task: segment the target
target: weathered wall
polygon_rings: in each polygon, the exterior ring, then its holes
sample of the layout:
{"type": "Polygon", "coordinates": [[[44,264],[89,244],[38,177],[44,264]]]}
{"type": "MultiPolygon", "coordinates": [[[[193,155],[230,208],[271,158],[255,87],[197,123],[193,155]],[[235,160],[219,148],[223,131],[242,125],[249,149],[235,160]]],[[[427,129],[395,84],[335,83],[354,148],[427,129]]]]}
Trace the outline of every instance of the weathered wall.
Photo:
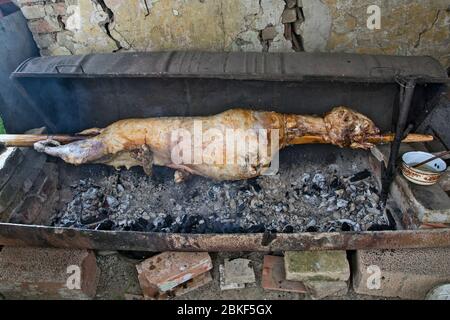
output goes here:
{"type": "Polygon", "coordinates": [[[80,54],[95,52],[172,50],[249,51],[321,51],[411,55],[433,55],[446,66],[450,66],[450,5],[448,0],[413,1],[407,0],[169,0],[16,0],[20,5],[23,13],[29,20],[29,26],[43,55],[80,54]],[[374,4],[381,8],[381,30],[367,29],[368,6],[374,4]]]}

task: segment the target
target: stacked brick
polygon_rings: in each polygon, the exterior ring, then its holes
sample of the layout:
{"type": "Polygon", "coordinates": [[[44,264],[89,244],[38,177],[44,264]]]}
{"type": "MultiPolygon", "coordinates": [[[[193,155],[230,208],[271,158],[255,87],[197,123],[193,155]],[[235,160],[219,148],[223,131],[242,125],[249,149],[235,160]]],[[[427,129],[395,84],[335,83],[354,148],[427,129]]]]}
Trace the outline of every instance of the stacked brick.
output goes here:
{"type": "Polygon", "coordinates": [[[350,276],[350,267],[347,258],[346,251],[301,251],[297,252],[285,252],[284,259],[280,257],[268,256],[264,257],[264,264],[262,284],[263,288],[269,290],[285,291],[301,293],[305,293],[314,299],[319,299],[346,295],[348,291],[348,283],[350,276]]]}
{"type": "Polygon", "coordinates": [[[185,252],[163,252],[144,261],[136,266],[138,274],[138,278],[143,294],[146,299],[166,299],[170,297],[179,296],[206,284],[213,281],[209,271],[212,269],[212,261],[208,253],[204,252],[195,253],[185,252]]]}
{"type": "Polygon", "coordinates": [[[67,8],[72,4],[77,4],[78,0],[69,1],[61,0],[17,0],[16,2],[19,6],[23,14],[26,19],[30,30],[37,45],[41,51],[41,55],[57,55],[72,54],[69,41],[64,41],[70,36],[71,32],[66,29],[66,25],[68,16],[67,8]]]}

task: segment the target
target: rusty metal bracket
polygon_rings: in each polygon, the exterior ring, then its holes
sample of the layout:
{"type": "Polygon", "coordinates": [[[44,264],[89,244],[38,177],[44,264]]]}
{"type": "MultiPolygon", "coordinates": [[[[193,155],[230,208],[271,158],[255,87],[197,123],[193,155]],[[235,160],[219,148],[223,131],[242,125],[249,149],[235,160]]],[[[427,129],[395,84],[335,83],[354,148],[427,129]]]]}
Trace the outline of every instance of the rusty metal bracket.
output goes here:
{"type": "Polygon", "coordinates": [[[399,85],[400,94],[399,97],[399,110],[396,123],[395,136],[394,140],[391,144],[390,154],[387,167],[382,176],[382,187],[381,198],[385,204],[386,203],[391,185],[395,177],[397,165],[397,160],[401,143],[407,128],[407,123],[416,84],[416,80],[414,77],[408,78],[396,76],[396,81],[399,85]]]}

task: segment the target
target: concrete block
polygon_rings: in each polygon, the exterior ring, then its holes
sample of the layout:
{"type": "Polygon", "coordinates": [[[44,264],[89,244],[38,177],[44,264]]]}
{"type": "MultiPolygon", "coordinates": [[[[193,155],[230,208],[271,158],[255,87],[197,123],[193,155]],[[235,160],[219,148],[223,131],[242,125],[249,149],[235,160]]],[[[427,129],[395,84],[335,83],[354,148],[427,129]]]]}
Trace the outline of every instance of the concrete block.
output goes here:
{"type": "Polygon", "coordinates": [[[230,260],[228,259],[224,261],[224,266],[225,284],[236,283],[243,283],[241,284],[254,283],[255,281],[255,276],[251,260],[239,258],[240,259],[236,259],[230,260]]]}
{"type": "Polygon", "coordinates": [[[31,298],[35,299],[89,299],[95,297],[99,274],[95,256],[93,251],[74,249],[38,248],[26,247],[22,248],[18,247],[4,247],[0,252],[0,293],[8,299],[27,299],[31,298]]]}
{"type": "Polygon", "coordinates": [[[220,266],[219,264],[219,270],[220,284],[220,288],[222,291],[226,290],[230,290],[241,289],[245,288],[245,284],[239,283],[231,283],[227,284],[225,283],[224,266],[222,263],[220,266]]]}
{"type": "Polygon", "coordinates": [[[348,283],[345,281],[305,281],[304,284],[308,292],[313,299],[322,299],[327,297],[331,297],[342,296],[346,295],[348,291],[348,283]]]}
{"type": "Polygon", "coordinates": [[[323,281],[347,281],[350,275],[350,270],[346,255],[346,251],[337,251],[293,251],[285,252],[285,256],[284,259],[285,263],[286,279],[296,281],[310,281],[314,280],[323,281]]]}
{"type": "Polygon", "coordinates": [[[353,286],[356,293],[388,297],[394,297],[406,299],[424,299],[427,293],[434,287],[438,285],[450,282],[450,248],[426,248],[424,249],[371,250],[357,250],[353,263],[354,272],[353,279],[353,286]],[[379,274],[379,283],[376,278],[379,274]]]}

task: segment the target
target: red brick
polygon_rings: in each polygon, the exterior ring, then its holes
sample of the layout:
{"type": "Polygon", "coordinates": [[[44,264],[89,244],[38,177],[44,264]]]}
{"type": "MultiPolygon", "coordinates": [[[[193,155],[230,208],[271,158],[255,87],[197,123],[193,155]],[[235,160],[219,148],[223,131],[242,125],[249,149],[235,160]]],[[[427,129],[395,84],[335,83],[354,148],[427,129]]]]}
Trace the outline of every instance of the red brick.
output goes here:
{"type": "Polygon", "coordinates": [[[264,260],[262,276],[262,287],[267,290],[272,290],[281,291],[302,293],[306,293],[306,289],[303,283],[298,281],[294,281],[286,280],[284,261],[283,257],[265,255],[264,260]]]}
{"type": "Polygon", "coordinates": [[[168,291],[191,279],[212,269],[212,262],[209,254],[205,252],[201,253],[179,252],[165,252],[148,259],[137,265],[138,277],[141,287],[145,296],[150,297],[154,297],[160,293],[168,291]]]}
{"type": "Polygon", "coordinates": [[[99,272],[97,266],[95,255],[92,251],[75,249],[69,249],[18,247],[4,247],[0,252],[0,293],[9,299],[35,298],[40,299],[88,299],[94,297],[97,288],[99,272]],[[80,289],[68,289],[67,282],[71,275],[67,268],[73,265],[80,267],[80,289]]]}
{"type": "Polygon", "coordinates": [[[58,2],[60,3],[49,4],[45,6],[45,10],[47,15],[51,15],[56,16],[60,15],[61,16],[66,15],[66,10],[67,12],[66,5],[64,2],[58,2]]]}
{"type": "Polygon", "coordinates": [[[146,297],[147,299],[152,300],[164,300],[173,298],[178,297],[184,295],[205,285],[213,281],[210,272],[206,272],[186,282],[181,284],[173,289],[164,293],[160,293],[155,297],[146,297]]]}
{"type": "Polygon", "coordinates": [[[42,19],[37,20],[28,22],[28,25],[31,32],[40,34],[41,33],[48,33],[60,31],[61,28],[54,22],[50,22],[46,20],[42,19]]]}

